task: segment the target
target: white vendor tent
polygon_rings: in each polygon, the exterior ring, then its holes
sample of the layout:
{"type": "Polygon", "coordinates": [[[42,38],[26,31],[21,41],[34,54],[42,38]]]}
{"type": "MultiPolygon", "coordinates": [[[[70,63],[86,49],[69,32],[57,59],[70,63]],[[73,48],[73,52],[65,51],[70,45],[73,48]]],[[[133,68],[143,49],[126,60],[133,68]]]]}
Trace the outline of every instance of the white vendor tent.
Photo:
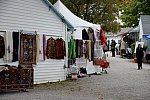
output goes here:
{"type": "Polygon", "coordinates": [[[85,28],[86,29],[90,27],[92,27],[94,29],[98,29],[99,30],[100,29],[100,25],[94,24],[86,21],[78,17],[71,12],[60,0],[58,0],[54,5],[54,6],[59,12],[60,13],[64,16],[64,18],[68,20],[72,25],[74,28],[75,29],[74,34],[75,39],[82,39],[82,34],[81,34],[83,29],[85,28]]]}

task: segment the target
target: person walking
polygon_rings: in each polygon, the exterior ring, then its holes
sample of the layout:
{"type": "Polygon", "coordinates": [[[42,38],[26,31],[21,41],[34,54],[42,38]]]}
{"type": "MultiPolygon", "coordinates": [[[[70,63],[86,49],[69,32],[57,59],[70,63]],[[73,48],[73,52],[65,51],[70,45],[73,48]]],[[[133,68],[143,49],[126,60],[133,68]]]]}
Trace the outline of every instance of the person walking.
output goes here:
{"type": "Polygon", "coordinates": [[[140,45],[142,44],[138,44],[138,46],[136,50],[136,55],[138,67],[138,70],[142,69],[142,60],[144,55],[142,46],[140,45]]]}
{"type": "Polygon", "coordinates": [[[115,40],[111,40],[111,44],[110,47],[111,45],[112,57],[115,57],[115,47],[116,43],[115,40]]]}

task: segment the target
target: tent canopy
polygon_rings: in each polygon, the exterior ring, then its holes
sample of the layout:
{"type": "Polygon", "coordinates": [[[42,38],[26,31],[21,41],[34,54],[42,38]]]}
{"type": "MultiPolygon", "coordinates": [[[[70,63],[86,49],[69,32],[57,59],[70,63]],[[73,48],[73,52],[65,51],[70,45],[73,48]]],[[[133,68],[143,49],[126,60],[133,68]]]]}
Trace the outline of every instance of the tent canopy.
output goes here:
{"type": "Polygon", "coordinates": [[[54,5],[54,6],[64,17],[66,19],[70,22],[76,31],[74,33],[76,39],[82,39],[82,34],[81,34],[83,29],[86,28],[86,29],[90,27],[94,29],[98,29],[99,30],[100,29],[100,25],[94,24],[86,21],[78,17],[71,12],[60,0],[58,0],[54,5]]]}

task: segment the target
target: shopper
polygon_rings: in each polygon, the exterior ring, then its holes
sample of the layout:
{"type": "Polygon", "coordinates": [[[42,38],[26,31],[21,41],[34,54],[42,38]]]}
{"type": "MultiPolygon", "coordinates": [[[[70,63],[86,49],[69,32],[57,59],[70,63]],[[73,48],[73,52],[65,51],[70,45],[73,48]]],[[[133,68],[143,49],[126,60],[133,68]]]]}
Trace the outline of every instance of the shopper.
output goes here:
{"type": "Polygon", "coordinates": [[[115,47],[116,43],[115,40],[111,40],[111,46],[110,44],[111,47],[112,57],[115,57],[115,47]]]}
{"type": "Polygon", "coordinates": [[[142,69],[142,60],[144,55],[142,46],[140,45],[142,44],[138,44],[138,46],[136,50],[136,55],[138,66],[138,70],[142,69]]]}

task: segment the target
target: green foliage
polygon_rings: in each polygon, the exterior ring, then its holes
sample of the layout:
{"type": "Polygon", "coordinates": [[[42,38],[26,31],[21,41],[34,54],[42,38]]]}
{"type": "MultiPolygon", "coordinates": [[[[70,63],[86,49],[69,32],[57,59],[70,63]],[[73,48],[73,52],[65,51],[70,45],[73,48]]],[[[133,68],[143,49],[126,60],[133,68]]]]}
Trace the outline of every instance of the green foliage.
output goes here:
{"type": "MultiPolygon", "coordinates": [[[[83,19],[92,23],[99,24],[103,25],[105,28],[106,32],[111,32],[116,33],[119,29],[120,31],[120,26],[118,22],[117,23],[117,18],[116,18],[118,15],[118,4],[117,4],[119,0],[61,0],[61,2],[62,2],[66,5],[68,9],[72,11],[74,14],[83,19]]],[[[50,1],[53,5],[57,0],[50,0],[50,1]]]]}
{"type": "Polygon", "coordinates": [[[122,14],[120,18],[121,18],[124,23],[124,26],[127,27],[134,27],[138,25],[139,21],[140,15],[150,15],[150,0],[128,0],[128,2],[122,1],[123,2],[122,5],[119,10],[123,13],[122,14]]]}

